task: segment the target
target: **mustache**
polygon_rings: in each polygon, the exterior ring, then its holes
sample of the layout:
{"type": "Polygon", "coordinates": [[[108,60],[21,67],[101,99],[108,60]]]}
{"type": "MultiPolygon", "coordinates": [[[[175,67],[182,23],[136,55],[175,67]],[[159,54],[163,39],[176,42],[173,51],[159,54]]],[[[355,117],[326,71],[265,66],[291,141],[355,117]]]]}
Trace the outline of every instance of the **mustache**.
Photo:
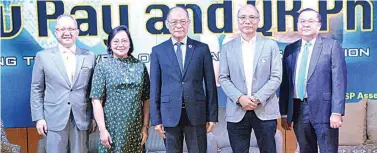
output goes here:
{"type": "Polygon", "coordinates": [[[68,38],[72,38],[74,37],[70,34],[68,35],[63,35],[60,37],[64,39],[68,38]]]}

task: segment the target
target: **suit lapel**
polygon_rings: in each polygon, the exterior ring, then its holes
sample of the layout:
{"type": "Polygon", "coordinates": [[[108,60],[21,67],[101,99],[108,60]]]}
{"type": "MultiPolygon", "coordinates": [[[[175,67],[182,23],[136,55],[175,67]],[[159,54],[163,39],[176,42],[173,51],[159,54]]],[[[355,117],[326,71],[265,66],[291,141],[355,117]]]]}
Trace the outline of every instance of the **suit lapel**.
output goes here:
{"type": "Polygon", "coordinates": [[[186,52],[185,60],[183,61],[185,61],[184,64],[184,68],[182,77],[184,77],[189,66],[192,56],[194,51],[195,45],[193,42],[193,40],[188,37],[187,36],[186,52]]]}
{"type": "Polygon", "coordinates": [[[235,54],[240,67],[240,70],[242,74],[242,76],[245,82],[246,79],[245,78],[244,66],[242,52],[242,46],[241,48],[242,44],[241,41],[242,37],[240,34],[236,39],[234,43],[232,49],[233,47],[234,54],[235,54]]]}
{"type": "Polygon", "coordinates": [[[253,70],[253,74],[254,73],[258,63],[260,62],[258,62],[262,52],[265,40],[264,42],[264,40],[261,36],[257,35],[256,36],[255,48],[254,53],[253,70]]]}
{"type": "Polygon", "coordinates": [[[295,48],[295,49],[292,55],[291,66],[293,68],[293,72],[292,75],[293,73],[292,79],[293,77],[293,84],[295,84],[296,78],[296,74],[297,62],[298,54],[300,51],[302,42],[303,41],[299,40],[294,48],[295,48]]]}
{"type": "Polygon", "coordinates": [[[81,72],[81,67],[85,59],[85,55],[84,57],[83,52],[80,48],[76,47],[76,67],[74,76],[72,80],[72,85],[74,85],[80,72],[81,72]]]}
{"type": "Polygon", "coordinates": [[[314,47],[312,51],[311,59],[310,61],[308,73],[307,80],[309,80],[314,71],[318,61],[321,53],[322,51],[322,40],[320,36],[319,35],[316,39],[316,41],[314,47]]]}
{"type": "Polygon", "coordinates": [[[56,65],[59,71],[68,85],[70,86],[71,84],[68,77],[65,67],[64,61],[63,60],[62,55],[59,50],[57,46],[54,50],[53,48],[53,57],[52,57],[54,62],[56,65]]]}
{"type": "Polygon", "coordinates": [[[174,44],[173,46],[172,41],[170,38],[169,40],[167,40],[165,44],[166,45],[165,49],[166,47],[166,51],[169,58],[172,64],[174,69],[178,72],[178,75],[179,73],[181,78],[182,76],[182,75],[177,59],[174,48],[174,44]]]}

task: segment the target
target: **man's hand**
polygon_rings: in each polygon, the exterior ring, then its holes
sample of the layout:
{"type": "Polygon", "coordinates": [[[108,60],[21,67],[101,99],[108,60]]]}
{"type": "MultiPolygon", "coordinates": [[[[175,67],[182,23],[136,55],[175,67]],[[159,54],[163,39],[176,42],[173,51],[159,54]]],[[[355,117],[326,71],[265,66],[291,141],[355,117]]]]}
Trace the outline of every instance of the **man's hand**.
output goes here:
{"type": "Polygon", "coordinates": [[[155,128],[156,132],[164,139],[166,138],[164,128],[162,124],[158,124],[160,125],[156,125],[155,128]]]}
{"type": "Polygon", "coordinates": [[[257,106],[258,105],[254,103],[248,96],[244,95],[242,95],[238,100],[244,110],[254,110],[257,106]]]}
{"type": "Polygon", "coordinates": [[[288,124],[287,119],[287,117],[281,117],[281,125],[283,129],[287,130],[291,130],[292,128],[292,123],[290,124],[288,124]]]}
{"type": "Polygon", "coordinates": [[[251,96],[250,98],[252,101],[253,102],[258,106],[260,104],[261,104],[259,100],[259,98],[258,100],[255,96],[251,96]]]}
{"type": "Polygon", "coordinates": [[[207,122],[206,125],[207,133],[211,132],[214,128],[216,124],[216,122],[207,122]]]}
{"type": "Polygon", "coordinates": [[[95,119],[92,119],[91,121],[90,130],[89,128],[89,133],[92,133],[96,131],[97,125],[95,119]]]}
{"type": "Polygon", "coordinates": [[[38,120],[36,124],[36,128],[39,135],[46,136],[47,134],[47,126],[46,121],[42,119],[43,120],[38,120]]]}
{"type": "Polygon", "coordinates": [[[146,142],[148,138],[148,127],[147,126],[143,126],[141,136],[142,136],[142,140],[141,145],[144,145],[146,142]]]}
{"type": "Polygon", "coordinates": [[[340,128],[342,124],[342,116],[339,114],[332,114],[330,118],[330,127],[333,128],[340,128]]]}

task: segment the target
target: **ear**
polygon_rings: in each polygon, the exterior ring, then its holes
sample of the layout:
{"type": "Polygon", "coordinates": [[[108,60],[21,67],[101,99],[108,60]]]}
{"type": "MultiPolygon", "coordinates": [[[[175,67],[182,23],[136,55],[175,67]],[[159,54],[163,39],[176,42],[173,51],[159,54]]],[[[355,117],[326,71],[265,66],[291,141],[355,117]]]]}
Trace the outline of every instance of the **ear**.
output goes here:
{"type": "Polygon", "coordinates": [[[187,26],[189,27],[191,23],[191,20],[189,18],[188,21],[187,26]]]}
{"type": "Polygon", "coordinates": [[[74,33],[76,36],[77,38],[79,36],[79,32],[80,32],[78,27],[75,31],[75,33],[74,33]]]}
{"type": "Polygon", "coordinates": [[[322,25],[319,21],[317,29],[318,33],[319,32],[321,28],[322,25]]]}
{"type": "Polygon", "coordinates": [[[165,20],[165,25],[167,28],[167,29],[171,28],[169,26],[169,24],[168,20],[165,20]]]}
{"type": "Polygon", "coordinates": [[[57,36],[58,38],[58,33],[56,29],[55,29],[54,33],[56,38],[57,36]]]}

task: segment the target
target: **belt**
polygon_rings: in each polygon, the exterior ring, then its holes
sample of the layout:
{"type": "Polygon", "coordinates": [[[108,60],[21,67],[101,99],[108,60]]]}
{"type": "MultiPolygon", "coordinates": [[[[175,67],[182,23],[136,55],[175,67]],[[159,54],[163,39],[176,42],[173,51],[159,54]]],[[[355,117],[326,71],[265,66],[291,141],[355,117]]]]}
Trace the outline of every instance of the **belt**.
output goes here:
{"type": "Polygon", "coordinates": [[[303,100],[296,98],[294,98],[293,101],[296,102],[308,102],[307,99],[308,98],[304,98],[303,100]]]}

